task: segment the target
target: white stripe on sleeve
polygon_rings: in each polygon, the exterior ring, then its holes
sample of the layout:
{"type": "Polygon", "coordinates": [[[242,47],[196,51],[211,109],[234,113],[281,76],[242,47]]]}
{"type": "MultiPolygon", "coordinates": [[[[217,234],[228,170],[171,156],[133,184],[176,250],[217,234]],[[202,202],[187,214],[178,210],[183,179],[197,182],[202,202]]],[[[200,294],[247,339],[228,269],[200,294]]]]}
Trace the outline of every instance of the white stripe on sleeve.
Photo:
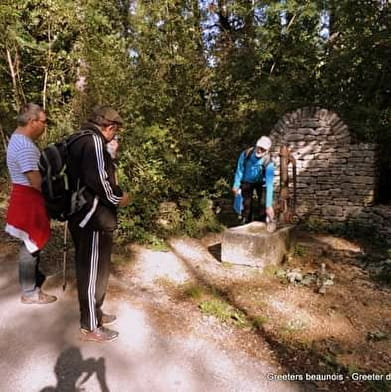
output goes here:
{"type": "Polygon", "coordinates": [[[114,195],[113,190],[109,182],[107,181],[108,175],[106,171],[103,153],[103,144],[101,139],[98,135],[93,135],[93,138],[95,146],[96,155],[98,170],[100,181],[104,190],[107,199],[114,204],[118,204],[122,198],[114,195]]]}

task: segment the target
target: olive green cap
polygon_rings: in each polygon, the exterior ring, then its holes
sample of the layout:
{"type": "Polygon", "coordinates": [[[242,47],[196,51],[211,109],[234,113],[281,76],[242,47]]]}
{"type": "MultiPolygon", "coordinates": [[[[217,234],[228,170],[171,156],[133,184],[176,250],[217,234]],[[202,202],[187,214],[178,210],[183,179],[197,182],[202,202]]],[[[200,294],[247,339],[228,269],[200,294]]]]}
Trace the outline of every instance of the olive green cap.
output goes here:
{"type": "Polygon", "coordinates": [[[123,125],[123,121],[121,117],[118,112],[109,106],[99,106],[95,108],[94,109],[89,119],[91,121],[98,124],[99,125],[110,125],[111,123],[115,123],[119,125],[123,125]]]}

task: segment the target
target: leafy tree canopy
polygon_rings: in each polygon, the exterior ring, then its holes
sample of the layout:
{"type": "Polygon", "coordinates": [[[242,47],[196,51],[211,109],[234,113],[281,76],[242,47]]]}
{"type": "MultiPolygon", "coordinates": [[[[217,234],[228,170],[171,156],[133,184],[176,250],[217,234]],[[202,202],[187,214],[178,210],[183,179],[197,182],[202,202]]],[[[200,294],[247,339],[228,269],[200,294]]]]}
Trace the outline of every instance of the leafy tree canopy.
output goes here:
{"type": "Polygon", "coordinates": [[[18,107],[25,102],[34,101],[43,105],[48,111],[50,122],[44,144],[76,129],[94,104],[110,104],[119,109],[127,123],[122,136],[120,170],[122,181],[135,195],[134,202],[121,217],[122,234],[144,239],[160,233],[157,225],[162,201],[176,202],[179,214],[175,220],[176,229],[194,232],[214,224],[206,199],[228,193],[238,152],[262,134],[267,134],[279,117],[287,111],[306,105],[316,104],[337,111],[361,140],[379,140],[383,147],[383,168],[390,167],[390,89],[390,7],[387,1],[377,0],[251,0],[149,0],[75,0],[70,8],[67,0],[4,0],[0,5],[0,119],[3,135],[10,134],[15,126],[14,118],[18,107]]]}

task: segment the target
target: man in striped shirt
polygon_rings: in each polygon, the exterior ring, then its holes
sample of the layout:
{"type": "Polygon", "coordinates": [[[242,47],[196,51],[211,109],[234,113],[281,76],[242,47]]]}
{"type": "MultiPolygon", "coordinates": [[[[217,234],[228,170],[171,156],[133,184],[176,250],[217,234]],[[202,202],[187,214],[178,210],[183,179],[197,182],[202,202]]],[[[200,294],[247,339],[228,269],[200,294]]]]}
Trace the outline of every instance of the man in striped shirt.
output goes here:
{"type": "Polygon", "coordinates": [[[46,276],[39,270],[39,251],[44,247],[50,236],[50,225],[41,191],[41,177],[38,167],[40,153],[34,142],[44,131],[46,123],[46,115],[41,107],[33,103],[29,103],[22,107],[17,118],[17,127],[10,139],[7,150],[7,164],[12,184],[12,188],[7,215],[6,232],[23,241],[18,255],[19,267],[19,278],[22,290],[21,302],[27,304],[47,304],[55,301],[57,297],[43,293],[41,288],[46,276]]]}
{"type": "Polygon", "coordinates": [[[105,106],[96,108],[81,129],[90,131],[70,146],[69,151],[69,178],[72,189],[84,189],[83,195],[85,203],[82,209],[70,217],[69,225],[76,252],[76,272],[80,310],[81,331],[83,340],[101,342],[114,340],[119,333],[103,326],[115,322],[116,316],[103,313],[102,309],[108,281],[113,239],[113,232],[117,225],[117,208],[125,206],[129,203],[128,195],[121,190],[116,181],[114,161],[107,150],[107,144],[113,140],[122,124],[122,119],[116,111],[109,107],[105,106]]]}

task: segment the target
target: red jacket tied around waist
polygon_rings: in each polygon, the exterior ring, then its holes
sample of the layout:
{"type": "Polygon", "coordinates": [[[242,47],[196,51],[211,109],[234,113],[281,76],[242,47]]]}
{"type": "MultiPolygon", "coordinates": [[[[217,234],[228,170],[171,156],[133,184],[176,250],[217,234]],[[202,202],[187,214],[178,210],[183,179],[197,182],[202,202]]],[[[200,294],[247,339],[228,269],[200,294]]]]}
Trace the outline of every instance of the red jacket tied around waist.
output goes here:
{"type": "Polygon", "coordinates": [[[43,197],[41,193],[36,189],[25,185],[13,184],[12,187],[6,221],[6,231],[13,236],[28,242],[30,246],[27,246],[30,252],[41,250],[50,238],[50,222],[46,211],[43,197]]]}

